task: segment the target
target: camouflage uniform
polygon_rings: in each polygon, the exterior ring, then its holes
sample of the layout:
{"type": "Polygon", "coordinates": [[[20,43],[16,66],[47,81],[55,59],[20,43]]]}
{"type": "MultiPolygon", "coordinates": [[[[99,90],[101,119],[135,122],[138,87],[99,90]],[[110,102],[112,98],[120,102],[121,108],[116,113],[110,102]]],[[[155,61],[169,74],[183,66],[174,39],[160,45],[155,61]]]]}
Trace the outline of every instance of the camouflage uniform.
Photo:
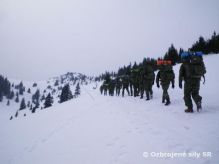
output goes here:
{"type": "Polygon", "coordinates": [[[106,96],[107,95],[108,85],[109,84],[105,83],[102,85],[103,89],[104,96],[106,96]]]}
{"type": "Polygon", "coordinates": [[[153,96],[153,92],[152,87],[154,83],[155,77],[155,75],[154,70],[152,65],[148,64],[147,64],[145,68],[143,78],[144,90],[146,94],[146,100],[150,100],[153,96]]]}
{"type": "MultiPolygon", "coordinates": [[[[192,76],[191,71],[193,68],[192,64],[187,61],[183,61],[185,62],[181,65],[179,72],[179,87],[182,88],[182,82],[184,79],[184,99],[185,105],[186,105],[188,109],[185,110],[185,112],[193,112],[193,106],[191,96],[196,103],[198,111],[201,107],[201,104],[202,98],[199,94],[200,87],[200,83],[201,77],[199,76],[192,76]]],[[[205,68],[204,63],[202,63],[204,67],[203,66],[205,72],[205,68]]]]}
{"type": "Polygon", "coordinates": [[[100,87],[101,96],[103,93],[103,89],[104,89],[102,84],[100,87]]]}
{"type": "Polygon", "coordinates": [[[170,98],[168,92],[169,86],[171,82],[172,84],[172,88],[174,88],[174,83],[175,75],[172,69],[172,67],[173,66],[167,65],[163,65],[158,73],[156,79],[157,86],[159,89],[159,81],[161,81],[161,85],[163,90],[162,101],[162,103],[165,103],[166,100],[166,104],[164,105],[169,105],[170,103],[170,98]],[[167,67],[171,67],[168,71],[166,71],[167,67]]]}
{"type": "Polygon", "coordinates": [[[110,96],[114,96],[114,92],[116,84],[116,83],[115,79],[112,79],[109,84],[109,94],[110,96]]]}
{"type": "Polygon", "coordinates": [[[122,78],[122,95],[124,98],[124,92],[125,90],[129,93],[127,94],[130,95],[129,90],[129,77],[126,75],[125,74],[122,78]]]}
{"type": "Polygon", "coordinates": [[[131,95],[135,95],[133,96],[135,97],[139,95],[139,88],[140,74],[140,70],[136,68],[137,69],[133,69],[131,70],[130,85],[131,91],[131,95]]]}
{"type": "Polygon", "coordinates": [[[122,87],[122,79],[119,77],[117,77],[116,80],[116,87],[115,85],[116,89],[116,95],[119,96],[120,95],[120,91],[122,87]]]}

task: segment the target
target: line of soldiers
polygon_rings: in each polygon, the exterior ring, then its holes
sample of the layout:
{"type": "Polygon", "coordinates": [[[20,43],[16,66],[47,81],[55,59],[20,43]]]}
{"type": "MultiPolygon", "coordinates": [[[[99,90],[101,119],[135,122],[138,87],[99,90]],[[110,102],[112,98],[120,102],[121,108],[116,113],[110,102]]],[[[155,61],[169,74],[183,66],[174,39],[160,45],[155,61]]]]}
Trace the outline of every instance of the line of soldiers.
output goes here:
{"type": "MultiPolygon", "coordinates": [[[[153,98],[153,92],[152,88],[154,84],[155,80],[155,64],[153,61],[147,60],[145,63],[140,65],[139,67],[133,66],[130,72],[130,74],[127,74],[113,78],[109,78],[104,81],[100,88],[101,94],[107,95],[108,92],[110,96],[114,96],[114,91],[117,97],[118,96],[119,96],[121,91],[122,96],[124,97],[125,92],[127,92],[129,96],[133,96],[135,97],[140,96],[141,99],[143,99],[145,93],[146,100],[149,100],[153,98]]],[[[164,105],[169,105],[170,103],[170,99],[168,93],[168,89],[171,81],[172,83],[172,87],[174,87],[174,83],[175,75],[173,71],[172,66],[170,61],[166,61],[168,62],[159,63],[158,66],[159,71],[156,78],[156,82],[159,89],[161,83],[161,85],[163,90],[163,97],[162,102],[166,104],[164,105]]]]}
{"type": "MultiPolygon", "coordinates": [[[[143,99],[145,93],[146,100],[151,100],[153,97],[153,92],[152,88],[154,84],[155,80],[155,70],[158,69],[158,72],[156,78],[156,83],[158,88],[162,87],[163,92],[162,99],[162,103],[165,103],[166,106],[171,103],[168,91],[170,84],[174,89],[175,85],[175,73],[174,73],[171,61],[167,60],[158,60],[156,64],[149,60],[142,64],[138,67],[132,66],[130,73],[127,73],[121,76],[117,76],[113,78],[108,77],[103,83],[100,87],[101,94],[113,96],[116,94],[116,96],[120,96],[121,93],[124,98],[125,92],[127,92],[129,96],[133,96],[135,97],[140,96],[141,99],[143,99]]],[[[184,98],[185,104],[188,108],[184,111],[188,113],[193,113],[193,108],[191,96],[193,98],[197,106],[198,112],[201,108],[201,103],[202,97],[199,95],[200,83],[201,78],[206,72],[204,64],[201,53],[182,53],[182,64],[180,68],[179,77],[179,87],[182,88],[182,81],[184,80],[185,84],[184,85],[184,98]]]]}

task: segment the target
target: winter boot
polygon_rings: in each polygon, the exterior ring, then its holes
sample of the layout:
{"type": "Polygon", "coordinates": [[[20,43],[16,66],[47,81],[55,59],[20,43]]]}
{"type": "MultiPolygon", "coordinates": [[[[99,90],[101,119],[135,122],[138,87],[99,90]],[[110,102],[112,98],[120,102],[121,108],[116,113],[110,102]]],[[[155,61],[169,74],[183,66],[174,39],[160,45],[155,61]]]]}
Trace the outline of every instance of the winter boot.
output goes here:
{"type": "Polygon", "coordinates": [[[146,101],[150,100],[149,96],[148,98],[147,96],[146,101]]]}
{"type": "Polygon", "coordinates": [[[194,112],[192,108],[189,108],[184,111],[187,113],[193,113],[194,112]]]}
{"type": "Polygon", "coordinates": [[[168,100],[165,104],[165,106],[167,106],[172,102],[169,101],[168,100]]]}
{"type": "Polygon", "coordinates": [[[165,103],[165,98],[163,96],[162,101],[162,103],[165,103]]]}
{"type": "Polygon", "coordinates": [[[201,102],[198,102],[197,105],[197,110],[199,113],[202,108],[201,103],[201,102]]]}
{"type": "Polygon", "coordinates": [[[167,100],[165,104],[167,106],[171,103],[169,98],[167,98],[167,100]]]}

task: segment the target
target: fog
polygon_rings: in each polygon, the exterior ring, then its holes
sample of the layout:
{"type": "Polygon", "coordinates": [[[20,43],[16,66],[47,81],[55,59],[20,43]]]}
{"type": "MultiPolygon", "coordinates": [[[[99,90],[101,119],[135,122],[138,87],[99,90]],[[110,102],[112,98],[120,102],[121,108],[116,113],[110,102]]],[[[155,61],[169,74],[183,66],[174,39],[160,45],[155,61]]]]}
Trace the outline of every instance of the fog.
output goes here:
{"type": "Polygon", "coordinates": [[[67,71],[84,73],[90,75],[97,75],[107,70],[116,70],[121,66],[128,64],[135,61],[139,62],[145,57],[155,57],[163,56],[172,42],[176,48],[181,48],[188,49],[201,35],[205,38],[209,38],[214,31],[219,32],[219,12],[218,8],[219,4],[218,0],[139,0],[39,0],[35,1],[31,0],[0,0],[0,73],[11,78],[17,78],[27,80],[40,80],[66,73],[67,71]]]}

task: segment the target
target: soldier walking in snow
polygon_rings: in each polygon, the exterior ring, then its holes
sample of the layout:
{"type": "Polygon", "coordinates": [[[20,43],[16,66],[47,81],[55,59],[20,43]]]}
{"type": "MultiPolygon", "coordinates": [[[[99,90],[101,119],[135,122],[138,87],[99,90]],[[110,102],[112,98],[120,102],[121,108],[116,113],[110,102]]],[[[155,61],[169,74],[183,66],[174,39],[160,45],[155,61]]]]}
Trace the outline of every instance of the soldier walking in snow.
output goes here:
{"type": "Polygon", "coordinates": [[[121,77],[117,77],[116,80],[116,87],[115,85],[116,91],[116,96],[119,96],[120,95],[120,91],[122,87],[122,81],[121,77]]]}
{"type": "Polygon", "coordinates": [[[162,103],[165,103],[165,105],[169,105],[171,102],[170,103],[170,98],[168,93],[168,89],[171,82],[172,84],[172,88],[174,88],[174,84],[175,76],[174,72],[172,68],[171,61],[161,60],[162,61],[158,61],[157,63],[159,70],[159,71],[156,78],[157,87],[159,88],[160,87],[159,82],[161,82],[161,85],[163,90],[162,103]]]}
{"type": "Polygon", "coordinates": [[[148,58],[143,67],[143,78],[142,76],[143,80],[143,92],[141,92],[141,98],[143,98],[143,94],[145,90],[146,96],[146,100],[149,100],[153,98],[153,92],[152,87],[154,83],[155,78],[154,67],[153,69],[153,64],[148,58]]]}
{"type": "Polygon", "coordinates": [[[130,95],[129,88],[129,76],[127,75],[123,75],[122,78],[122,97],[124,97],[124,91],[126,90],[128,94],[129,95],[130,95]]]}
{"type": "Polygon", "coordinates": [[[187,107],[188,108],[184,111],[187,113],[191,113],[195,112],[193,110],[192,97],[195,102],[197,107],[197,111],[198,111],[202,108],[201,103],[202,102],[202,98],[199,94],[200,86],[200,81],[202,76],[204,77],[205,72],[206,74],[206,69],[203,61],[202,54],[203,53],[196,53],[192,54],[188,52],[185,52],[181,54],[181,55],[183,63],[180,68],[179,73],[179,86],[182,90],[182,82],[184,79],[184,98],[185,104],[187,107]]]}

